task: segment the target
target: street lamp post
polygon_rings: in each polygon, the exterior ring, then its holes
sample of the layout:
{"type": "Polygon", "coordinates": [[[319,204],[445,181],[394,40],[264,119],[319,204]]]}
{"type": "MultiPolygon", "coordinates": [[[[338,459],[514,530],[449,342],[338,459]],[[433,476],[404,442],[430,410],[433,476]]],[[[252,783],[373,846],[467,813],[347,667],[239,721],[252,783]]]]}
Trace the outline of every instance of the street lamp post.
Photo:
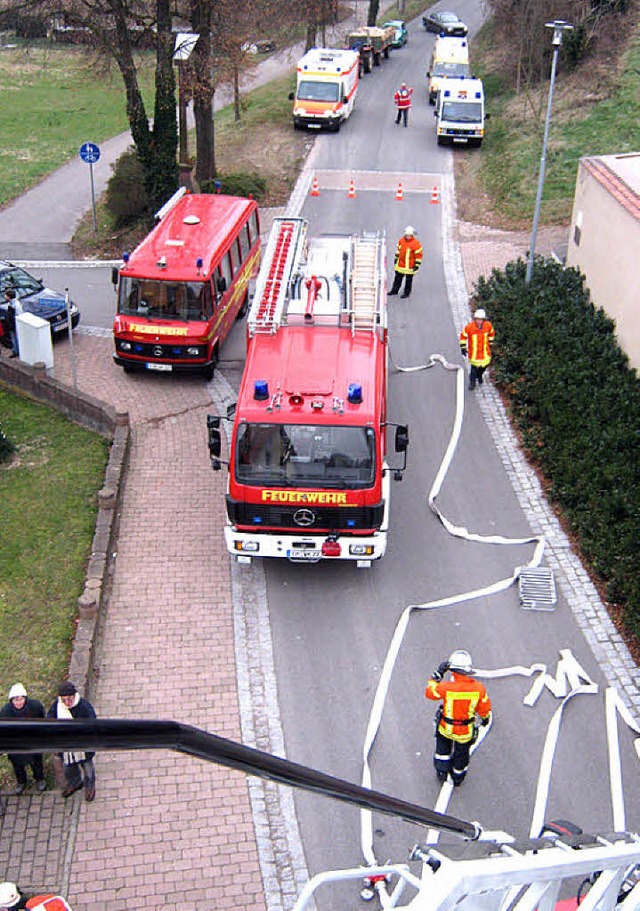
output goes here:
{"type": "Polygon", "coordinates": [[[546,117],[538,183],[531,240],[525,280],[528,285],[532,276],[538,225],[545,174],[546,152],[551,115],[554,86],[559,49],[562,44],[564,31],[573,30],[573,25],[569,24],[562,20],[556,20],[551,23],[546,23],[545,27],[553,29],[553,55],[550,84],[546,117]]]}

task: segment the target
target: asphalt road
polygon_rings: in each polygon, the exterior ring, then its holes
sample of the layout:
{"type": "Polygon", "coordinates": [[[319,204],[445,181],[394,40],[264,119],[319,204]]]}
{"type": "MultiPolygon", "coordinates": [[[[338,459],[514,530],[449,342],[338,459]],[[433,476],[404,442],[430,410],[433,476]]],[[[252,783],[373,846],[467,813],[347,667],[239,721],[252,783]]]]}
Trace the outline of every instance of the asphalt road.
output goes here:
{"type": "MultiPolygon", "coordinates": [[[[533,546],[503,547],[464,542],[450,536],[427,508],[426,497],[445,451],[453,421],[455,400],[453,375],[435,369],[415,374],[390,373],[390,419],[410,423],[411,441],[406,479],[393,487],[390,543],[384,560],[365,571],[343,564],[295,565],[274,561],[264,563],[276,662],[280,708],[289,758],[354,781],[361,781],[363,739],[381,667],[397,620],[405,606],[475,589],[511,575],[515,567],[532,559],[533,546]]],[[[384,229],[392,252],[405,224],[414,224],[425,247],[425,261],[409,300],[390,298],[389,319],[392,356],[400,364],[421,364],[436,351],[459,363],[457,336],[445,287],[441,206],[431,206],[429,193],[406,192],[401,203],[389,189],[366,188],[386,181],[367,172],[403,174],[406,188],[412,180],[429,186],[452,172],[452,152],[436,145],[432,111],[427,102],[425,72],[433,40],[418,20],[411,24],[409,44],[363,80],[355,112],[339,134],[318,137],[314,167],[327,183],[343,187],[307,199],[302,213],[310,221],[309,234],[384,229]],[[393,93],[403,80],[415,88],[408,130],[394,124],[393,93]],[[355,180],[356,199],[348,199],[344,187],[355,180]]],[[[570,649],[590,677],[602,685],[602,676],[564,598],[553,612],[531,612],[521,609],[516,586],[501,594],[413,617],[394,673],[373,760],[373,786],[433,808],[440,790],[431,765],[433,705],[423,698],[429,672],[456,647],[469,648],[478,667],[497,668],[543,661],[554,675],[560,649],[570,649]]],[[[467,781],[453,795],[449,812],[522,837],[528,835],[545,732],[558,703],[547,691],[533,708],[522,705],[531,682],[516,677],[486,683],[494,702],[495,725],[474,759],[467,781]]],[[[474,397],[469,395],[460,445],[438,503],[449,519],[483,535],[527,536],[532,533],[474,397]]],[[[553,768],[547,818],[568,818],[593,831],[612,827],[602,697],[581,696],[567,708],[553,768]]],[[[295,795],[309,873],[361,864],[359,812],[316,797],[295,795]]],[[[377,860],[406,861],[412,844],[426,834],[415,827],[381,817],[374,819],[377,860]]],[[[318,893],[320,909],[336,908],[355,898],[355,886],[345,885],[318,893]]],[[[638,788],[627,787],[629,825],[639,824],[638,788]]],[[[623,754],[629,782],[638,780],[630,741],[623,754]]]]}

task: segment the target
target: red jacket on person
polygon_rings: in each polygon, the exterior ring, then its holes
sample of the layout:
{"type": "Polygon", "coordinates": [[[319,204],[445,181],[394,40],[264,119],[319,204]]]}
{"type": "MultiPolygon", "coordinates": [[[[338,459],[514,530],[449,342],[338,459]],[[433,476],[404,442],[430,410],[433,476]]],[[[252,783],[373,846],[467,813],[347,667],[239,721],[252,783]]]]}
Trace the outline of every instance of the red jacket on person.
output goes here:
{"type": "Polygon", "coordinates": [[[413,89],[410,87],[403,86],[399,90],[395,92],[394,99],[395,103],[399,110],[408,109],[411,107],[411,97],[413,89]]]}

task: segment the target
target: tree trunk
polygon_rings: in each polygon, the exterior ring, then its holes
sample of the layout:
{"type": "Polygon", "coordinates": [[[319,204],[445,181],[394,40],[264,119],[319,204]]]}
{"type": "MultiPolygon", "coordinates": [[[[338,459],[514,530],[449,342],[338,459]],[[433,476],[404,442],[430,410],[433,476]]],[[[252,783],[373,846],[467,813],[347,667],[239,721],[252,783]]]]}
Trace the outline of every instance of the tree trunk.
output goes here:
{"type": "Polygon", "coordinates": [[[239,73],[239,69],[236,64],[233,69],[233,92],[234,118],[235,122],[239,122],[241,119],[240,96],[239,73]]]}
{"type": "Polygon", "coordinates": [[[201,185],[214,179],[217,173],[215,162],[215,137],[213,111],[213,102],[214,92],[211,25],[212,7],[206,0],[200,0],[193,6],[192,17],[192,26],[194,31],[200,35],[192,55],[194,115],[196,132],[196,167],[195,176],[197,183],[201,185]]]}
{"type": "Polygon", "coordinates": [[[379,9],[379,0],[369,0],[368,16],[367,21],[367,26],[375,26],[377,20],[379,9]]]}
{"type": "Polygon", "coordinates": [[[153,153],[154,163],[151,194],[152,206],[159,209],[177,189],[179,173],[177,159],[178,137],[176,117],[176,90],[173,63],[174,38],[172,28],[171,0],[157,0],[157,22],[158,34],[153,137],[153,153]]]}

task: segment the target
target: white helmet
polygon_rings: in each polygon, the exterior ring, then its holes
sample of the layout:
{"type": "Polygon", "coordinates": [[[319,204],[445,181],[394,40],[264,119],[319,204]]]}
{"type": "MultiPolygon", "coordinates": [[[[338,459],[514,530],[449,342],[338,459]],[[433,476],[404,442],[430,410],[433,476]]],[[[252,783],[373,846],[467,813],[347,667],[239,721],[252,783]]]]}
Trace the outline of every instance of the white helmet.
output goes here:
{"type": "Polygon", "coordinates": [[[11,700],[17,697],[27,697],[27,692],[24,686],[20,683],[15,683],[11,688],[8,695],[8,699],[11,700]]]}
{"type": "Polygon", "coordinates": [[[486,313],[484,309],[480,308],[475,311],[474,315],[474,319],[486,319],[486,313]]]}
{"type": "Polygon", "coordinates": [[[469,652],[461,649],[453,652],[448,659],[449,669],[452,671],[465,674],[470,674],[472,670],[472,659],[469,652]]]}
{"type": "Polygon", "coordinates": [[[404,236],[409,235],[414,236],[415,234],[415,230],[413,226],[410,225],[406,226],[404,233],[406,235],[404,236]]]}
{"type": "Polygon", "coordinates": [[[16,884],[7,881],[0,883],[0,909],[7,909],[15,907],[19,902],[21,897],[16,884]]]}

